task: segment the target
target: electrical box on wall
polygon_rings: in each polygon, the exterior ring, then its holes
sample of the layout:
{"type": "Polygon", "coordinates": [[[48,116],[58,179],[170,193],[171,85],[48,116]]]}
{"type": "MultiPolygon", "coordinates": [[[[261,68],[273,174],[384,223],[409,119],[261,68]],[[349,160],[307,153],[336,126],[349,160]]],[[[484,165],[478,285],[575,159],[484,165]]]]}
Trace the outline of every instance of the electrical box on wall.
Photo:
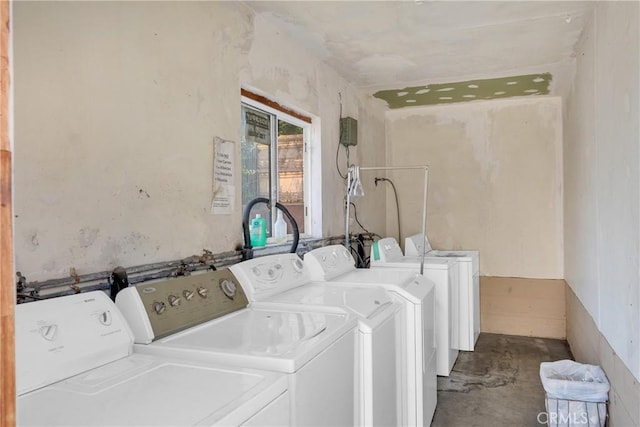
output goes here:
{"type": "Polygon", "coordinates": [[[353,118],[349,117],[345,117],[340,119],[340,144],[347,146],[353,146],[357,145],[357,120],[353,118]]]}

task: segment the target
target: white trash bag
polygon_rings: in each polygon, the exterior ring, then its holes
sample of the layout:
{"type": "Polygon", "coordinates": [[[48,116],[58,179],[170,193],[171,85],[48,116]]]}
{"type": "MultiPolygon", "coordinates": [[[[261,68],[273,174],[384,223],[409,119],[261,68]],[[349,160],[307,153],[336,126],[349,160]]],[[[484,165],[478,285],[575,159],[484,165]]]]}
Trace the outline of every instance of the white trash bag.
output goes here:
{"type": "Polygon", "coordinates": [[[540,366],[540,377],[546,393],[545,405],[547,410],[548,425],[553,427],[568,426],[604,426],[606,419],[606,405],[610,386],[605,374],[599,366],[577,363],[570,360],[562,360],[554,362],[543,362],[540,366]]]}

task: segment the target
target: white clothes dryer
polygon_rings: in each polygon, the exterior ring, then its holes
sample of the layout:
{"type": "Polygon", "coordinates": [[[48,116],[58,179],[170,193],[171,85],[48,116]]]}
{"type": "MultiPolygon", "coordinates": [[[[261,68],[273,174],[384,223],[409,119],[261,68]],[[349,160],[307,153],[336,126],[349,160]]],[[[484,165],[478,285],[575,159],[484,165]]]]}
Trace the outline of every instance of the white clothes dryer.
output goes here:
{"type": "Polygon", "coordinates": [[[122,316],[105,293],[97,291],[23,304],[16,306],[16,340],[17,424],[23,426],[70,426],[129,425],[144,426],[231,425],[256,426],[289,425],[289,395],[286,375],[271,372],[227,367],[220,364],[206,363],[132,353],[133,336],[122,316]]]}
{"type": "Polygon", "coordinates": [[[481,322],[480,317],[479,265],[479,251],[473,250],[433,250],[427,236],[420,233],[405,239],[405,256],[422,256],[423,251],[426,257],[442,257],[457,260],[459,264],[459,316],[459,349],[465,351],[473,351],[480,333],[481,322]]]}
{"type": "Polygon", "coordinates": [[[402,304],[381,288],[356,288],[341,286],[328,286],[324,283],[312,283],[302,261],[294,254],[288,253],[266,256],[242,262],[231,267],[251,302],[251,306],[257,308],[284,308],[327,312],[352,313],[358,320],[356,371],[357,375],[357,411],[359,415],[358,426],[389,426],[402,424],[402,409],[400,375],[402,304]]]}
{"type": "Polygon", "coordinates": [[[355,261],[347,249],[340,245],[320,247],[305,254],[304,263],[312,279],[325,282],[325,284],[346,287],[383,288],[402,300],[404,304],[404,339],[402,363],[403,405],[404,425],[430,425],[437,401],[435,322],[435,289],[432,281],[408,269],[380,269],[376,270],[355,268],[355,261]]]}
{"type": "Polygon", "coordinates": [[[291,399],[290,414],[292,426],[349,425],[355,423],[354,398],[354,357],[356,319],[347,314],[247,308],[248,300],[234,275],[227,269],[146,283],[120,291],[116,298],[116,304],[127,320],[135,337],[134,350],[141,353],[208,362],[224,363],[233,366],[273,371],[287,374],[291,399]]]}
{"type": "MultiPolygon", "coordinates": [[[[436,327],[435,331],[437,352],[437,376],[449,376],[459,352],[459,345],[458,338],[459,334],[458,315],[459,304],[458,289],[458,278],[459,274],[458,263],[449,259],[424,258],[423,275],[434,282],[435,286],[436,316],[436,327]]],[[[371,269],[392,268],[409,269],[419,273],[422,262],[422,257],[407,257],[403,255],[399,245],[394,238],[383,238],[372,244],[370,261],[371,269]]]]}

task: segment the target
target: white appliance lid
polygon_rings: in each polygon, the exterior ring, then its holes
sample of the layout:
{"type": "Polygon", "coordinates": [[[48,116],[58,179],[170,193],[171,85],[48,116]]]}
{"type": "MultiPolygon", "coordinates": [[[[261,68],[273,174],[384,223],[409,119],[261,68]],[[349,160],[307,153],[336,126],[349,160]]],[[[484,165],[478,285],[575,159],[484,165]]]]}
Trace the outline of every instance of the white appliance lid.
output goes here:
{"type": "Polygon", "coordinates": [[[427,236],[422,237],[421,233],[405,238],[405,256],[416,256],[421,255],[425,248],[426,243],[426,249],[425,256],[430,257],[443,257],[456,258],[460,261],[467,262],[477,261],[479,254],[477,250],[440,250],[432,249],[427,236]]]}
{"type": "Polygon", "coordinates": [[[459,258],[460,261],[470,261],[478,257],[478,252],[469,250],[431,250],[426,256],[444,257],[448,257],[459,258]]]}
{"type": "Polygon", "coordinates": [[[355,288],[336,286],[331,286],[331,282],[320,282],[320,283],[305,285],[274,296],[264,302],[273,302],[317,306],[345,307],[351,310],[358,316],[362,318],[369,318],[383,306],[393,302],[387,292],[380,288],[355,288]]]}
{"type": "Polygon", "coordinates": [[[391,270],[367,269],[358,269],[334,278],[328,283],[365,283],[389,285],[401,285],[412,281],[416,276],[416,272],[409,269],[405,271],[391,270]]]}
{"type": "Polygon", "coordinates": [[[201,360],[212,360],[231,363],[235,365],[287,372],[294,372],[318,354],[333,342],[356,326],[356,319],[344,314],[332,314],[316,312],[287,311],[255,309],[246,309],[206,323],[146,345],[137,345],[135,350],[157,354],[192,357],[201,360]]]}
{"type": "Polygon", "coordinates": [[[164,426],[216,424],[237,408],[264,392],[265,404],[286,390],[286,378],[280,374],[235,368],[216,367],[202,363],[160,359],[143,355],[135,354],[125,358],[19,397],[17,404],[19,425],[43,425],[74,426],[107,425],[121,426],[128,425],[164,426]]]}
{"type": "MultiPolygon", "coordinates": [[[[419,269],[422,260],[422,256],[408,257],[403,256],[402,258],[391,261],[377,263],[372,265],[374,271],[378,271],[380,267],[388,267],[410,269],[419,269]]],[[[458,261],[449,258],[425,257],[424,260],[424,269],[439,270],[444,270],[448,269],[458,261]]]]}

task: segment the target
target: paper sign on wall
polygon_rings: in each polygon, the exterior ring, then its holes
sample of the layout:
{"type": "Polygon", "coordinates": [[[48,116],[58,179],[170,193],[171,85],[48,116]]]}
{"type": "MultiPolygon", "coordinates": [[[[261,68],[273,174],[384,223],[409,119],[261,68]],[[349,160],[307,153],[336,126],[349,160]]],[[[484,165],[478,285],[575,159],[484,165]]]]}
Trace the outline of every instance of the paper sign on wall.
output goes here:
{"type": "Polygon", "coordinates": [[[229,214],[233,213],[235,204],[235,142],[229,141],[216,137],[214,141],[213,183],[213,198],[210,211],[214,214],[229,214]]]}

